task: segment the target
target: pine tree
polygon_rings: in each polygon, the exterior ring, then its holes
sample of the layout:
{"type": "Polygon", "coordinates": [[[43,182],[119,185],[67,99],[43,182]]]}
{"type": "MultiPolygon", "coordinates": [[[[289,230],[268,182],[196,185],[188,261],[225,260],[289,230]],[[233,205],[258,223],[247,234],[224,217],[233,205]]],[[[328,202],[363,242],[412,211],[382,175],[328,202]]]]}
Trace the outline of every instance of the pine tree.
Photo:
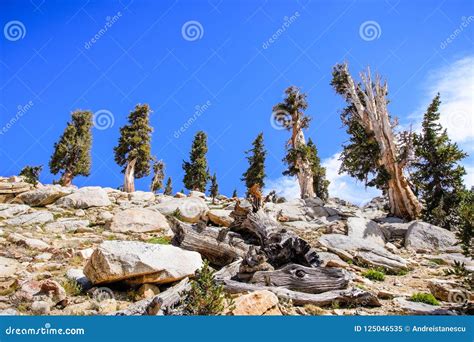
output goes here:
{"type": "Polygon", "coordinates": [[[156,192],[162,188],[163,187],[164,173],[165,164],[162,160],[158,161],[155,160],[153,164],[153,174],[154,174],[150,188],[151,192],[156,192]]]}
{"type": "Polygon", "coordinates": [[[66,127],[58,142],[54,144],[54,152],[50,160],[49,165],[51,173],[55,175],[62,171],[60,184],[64,186],[70,186],[74,177],[79,175],[88,176],[90,173],[91,162],[90,151],[92,143],[92,113],[89,111],[83,111],[77,110],[71,114],[71,120],[66,127]]]}
{"type": "Polygon", "coordinates": [[[291,137],[288,142],[288,147],[287,154],[283,160],[288,165],[288,169],[282,173],[285,175],[292,176],[297,175],[300,188],[301,198],[311,198],[315,196],[313,185],[313,180],[307,147],[303,131],[309,127],[310,118],[303,113],[308,107],[306,98],[306,94],[300,92],[297,87],[291,86],[285,90],[286,97],[283,102],[279,103],[273,107],[273,113],[274,119],[286,129],[291,132],[291,137]]]}
{"type": "Polygon", "coordinates": [[[172,181],[171,177],[168,177],[165,188],[164,193],[164,195],[168,195],[171,196],[173,192],[172,187],[172,181]]]}
{"type": "Polygon", "coordinates": [[[150,171],[151,151],[151,133],[154,131],[149,122],[149,117],[151,110],[147,104],[142,105],[138,104],[128,117],[128,124],[120,128],[120,136],[118,144],[114,149],[115,155],[115,160],[119,166],[123,166],[122,171],[125,175],[124,180],[124,192],[135,192],[134,181],[135,178],[141,178],[149,175],[150,171]]]}
{"type": "Polygon", "coordinates": [[[207,145],[207,137],[204,131],[199,131],[195,136],[192,145],[189,162],[184,161],[182,166],[185,173],[183,183],[188,190],[194,190],[204,192],[209,178],[208,164],[207,163],[206,154],[208,150],[207,145]]]}
{"type": "Polygon", "coordinates": [[[457,236],[463,249],[464,255],[473,258],[474,256],[474,240],[474,189],[471,188],[471,190],[465,190],[460,193],[460,201],[458,213],[460,220],[459,224],[459,228],[457,232],[457,236]]]}
{"type": "Polygon", "coordinates": [[[38,184],[39,180],[39,176],[41,172],[43,167],[42,165],[38,166],[28,166],[30,165],[26,166],[21,170],[19,175],[24,177],[25,181],[35,186],[38,184]]]}
{"type": "Polygon", "coordinates": [[[309,150],[309,157],[311,165],[313,176],[313,186],[316,196],[324,201],[328,200],[328,187],[330,183],[326,178],[326,169],[321,165],[321,161],[318,155],[317,147],[309,137],[307,147],[309,150]]]}
{"type": "Polygon", "coordinates": [[[439,123],[440,116],[439,107],[441,103],[439,94],[437,94],[424,115],[421,134],[416,134],[414,140],[416,161],[412,164],[415,171],[412,175],[412,180],[420,196],[424,202],[423,219],[433,224],[452,230],[456,225],[456,212],[461,199],[461,193],[464,189],[462,177],[467,173],[459,163],[467,154],[460,149],[457,144],[451,142],[446,131],[439,123]]]}
{"type": "Polygon", "coordinates": [[[247,158],[249,165],[247,171],[243,174],[243,178],[241,180],[245,181],[247,189],[250,189],[253,185],[257,184],[262,189],[264,186],[264,180],[266,176],[265,171],[265,167],[266,151],[264,147],[263,134],[264,133],[260,133],[252,143],[253,148],[244,152],[247,154],[247,158]]]}
{"type": "Polygon", "coordinates": [[[218,196],[219,192],[217,180],[217,179],[215,172],[211,178],[211,184],[209,190],[210,195],[212,199],[212,203],[215,204],[215,198],[218,196]]]}
{"type": "Polygon", "coordinates": [[[232,194],[232,198],[238,198],[238,194],[236,189],[235,188],[232,194]]]}

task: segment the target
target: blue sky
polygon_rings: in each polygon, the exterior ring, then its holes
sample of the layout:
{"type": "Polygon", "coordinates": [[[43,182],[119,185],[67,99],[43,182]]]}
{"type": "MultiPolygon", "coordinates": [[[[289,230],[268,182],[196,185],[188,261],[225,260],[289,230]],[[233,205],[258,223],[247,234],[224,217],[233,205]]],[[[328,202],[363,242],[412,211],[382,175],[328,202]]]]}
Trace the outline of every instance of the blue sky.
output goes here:
{"type": "MultiPolygon", "coordinates": [[[[113,159],[113,149],[130,110],[138,103],[148,103],[154,111],[151,117],[153,127],[152,152],[166,163],[166,175],[172,177],[175,191],[182,188],[182,161],[187,158],[193,136],[199,130],[207,131],[209,138],[208,159],[211,171],[217,173],[222,193],[229,194],[236,187],[241,195],[245,189],[240,179],[247,166],[243,151],[249,148],[256,135],[262,131],[269,154],[267,161],[267,189],[274,188],[289,197],[298,192],[295,181],[281,176],[284,166],[281,162],[289,133],[273,127],[270,119],[272,106],[281,100],[285,88],[294,84],[307,93],[312,124],[305,134],[316,142],[332,183],[330,193],[360,203],[375,194],[344,175],[337,175],[337,156],[346,137],[338,114],[344,104],[329,85],[332,65],[347,60],[354,75],[369,65],[389,80],[390,114],[398,117],[402,127],[417,126],[424,110],[436,91],[441,91],[443,106],[442,120],[455,140],[469,152],[473,152],[473,122],[474,6],[472,1],[205,1],[156,1],[146,0],[96,1],[0,0],[0,22],[3,33],[0,38],[0,176],[16,175],[25,164],[46,166],[41,179],[46,184],[59,177],[49,174],[47,164],[54,145],[74,109],[88,109],[97,114],[97,126],[93,131],[92,168],[90,177],[78,177],[74,182],[77,186],[96,185],[116,187],[122,184],[123,177],[113,159]]],[[[464,162],[471,174],[465,181],[472,185],[473,160],[471,156],[464,162]]],[[[136,181],[137,188],[147,190],[150,181],[150,177],[136,181]]]]}

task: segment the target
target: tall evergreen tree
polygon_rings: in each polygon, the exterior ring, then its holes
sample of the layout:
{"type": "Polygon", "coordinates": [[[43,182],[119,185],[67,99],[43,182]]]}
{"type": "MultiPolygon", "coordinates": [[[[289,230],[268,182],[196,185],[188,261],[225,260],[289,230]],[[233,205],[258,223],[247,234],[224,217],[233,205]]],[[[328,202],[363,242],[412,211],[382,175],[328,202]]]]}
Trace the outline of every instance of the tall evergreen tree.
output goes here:
{"type": "Polygon", "coordinates": [[[456,224],[457,210],[461,200],[461,193],[464,189],[462,177],[467,173],[459,163],[467,154],[460,149],[457,144],[451,142],[446,131],[439,122],[440,116],[439,107],[441,103],[439,94],[437,94],[424,115],[421,134],[417,134],[414,139],[416,160],[413,165],[415,171],[412,175],[412,181],[425,204],[422,213],[424,220],[451,230],[456,224]]]}
{"type": "Polygon", "coordinates": [[[167,195],[171,196],[173,191],[172,188],[172,181],[171,177],[168,177],[165,188],[164,193],[166,195],[167,195]]]}
{"type": "Polygon", "coordinates": [[[232,198],[238,198],[238,194],[236,189],[235,188],[232,194],[232,198]]]}
{"type": "Polygon", "coordinates": [[[217,179],[215,172],[211,178],[211,184],[209,190],[210,195],[212,199],[212,203],[214,204],[215,202],[215,198],[218,196],[219,192],[217,180],[217,179]]]}
{"type": "Polygon", "coordinates": [[[309,157],[311,165],[313,176],[313,186],[316,196],[324,201],[328,200],[328,187],[330,183],[326,178],[326,169],[321,165],[321,161],[318,155],[317,147],[309,137],[307,147],[309,151],[309,157]]]}
{"type": "Polygon", "coordinates": [[[286,97],[283,102],[279,103],[273,107],[273,113],[274,119],[286,129],[291,132],[291,136],[287,144],[287,154],[283,160],[288,165],[288,169],[282,173],[285,175],[297,176],[300,188],[301,198],[311,198],[315,196],[313,185],[313,180],[310,162],[309,161],[309,152],[306,143],[303,130],[309,128],[310,117],[305,115],[304,111],[309,107],[306,98],[306,94],[302,93],[297,87],[291,86],[285,90],[286,97]]]}
{"type": "Polygon", "coordinates": [[[149,122],[149,117],[151,110],[147,104],[142,105],[138,104],[128,117],[128,124],[120,128],[120,136],[118,144],[114,149],[115,155],[115,160],[119,166],[123,166],[122,171],[125,175],[124,180],[124,192],[135,192],[134,181],[135,178],[141,178],[149,175],[150,171],[151,151],[151,133],[154,131],[149,122]]]}
{"type": "Polygon", "coordinates": [[[469,190],[464,190],[460,195],[460,201],[458,213],[459,217],[459,228],[457,232],[458,238],[463,249],[464,254],[469,257],[474,258],[474,193],[474,189],[472,188],[469,190]]]}
{"type": "Polygon", "coordinates": [[[164,173],[165,163],[161,160],[157,161],[155,160],[153,164],[153,177],[152,182],[150,188],[151,192],[156,192],[162,188],[163,187],[164,173]]]}
{"type": "Polygon", "coordinates": [[[64,186],[70,186],[74,177],[79,175],[88,176],[90,173],[91,162],[90,151],[92,143],[92,113],[89,111],[83,111],[77,110],[71,114],[71,120],[66,127],[58,142],[54,143],[54,152],[50,160],[49,165],[51,173],[55,175],[62,171],[60,184],[64,186]]]}
{"type": "Polygon", "coordinates": [[[262,189],[264,186],[264,180],[266,176],[265,171],[265,161],[267,152],[264,147],[263,134],[264,133],[260,133],[252,143],[253,148],[244,152],[247,154],[247,158],[249,165],[248,169],[243,175],[242,179],[245,183],[248,190],[254,185],[257,184],[262,189]]]}
{"type": "Polygon", "coordinates": [[[207,137],[204,131],[200,131],[196,133],[193,141],[190,154],[190,161],[188,162],[184,161],[182,166],[185,173],[183,183],[188,190],[195,190],[203,192],[205,191],[209,176],[208,166],[206,156],[208,150],[207,143],[207,137]]]}

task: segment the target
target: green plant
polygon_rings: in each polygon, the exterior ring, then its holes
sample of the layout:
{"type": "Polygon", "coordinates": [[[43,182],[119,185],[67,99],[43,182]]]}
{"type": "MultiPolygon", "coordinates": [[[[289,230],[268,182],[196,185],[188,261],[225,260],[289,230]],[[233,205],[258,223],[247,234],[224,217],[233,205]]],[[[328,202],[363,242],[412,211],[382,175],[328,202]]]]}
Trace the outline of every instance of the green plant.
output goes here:
{"type": "Polygon", "coordinates": [[[385,275],[383,271],[381,270],[370,269],[361,274],[365,277],[371,280],[379,281],[383,281],[385,279],[385,275]]]}
{"type": "Polygon", "coordinates": [[[19,175],[24,177],[25,181],[35,186],[36,186],[39,180],[39,176],[42,170],[43,166],[41,165],[39,166],[26,166],[21,170],[19,175]]]}
{"type": "Polygon", "coordinates": [[[177,219],[180,220],[182,219],[182,215],[180,210],[179,209],[178,207],[171,215],[172,216],[177,219]]]}
{"type": "Polygon", "coordinates": [[[468,275],[469,275],[469,271],[466,268],[464,263],[459,261],[456,261],[455,259],[453,268],[450,268],[444,271],[445,275],[448,276],[452,275],[458,277],[464,277],[468,275]]]}
{"type": "Polygon", "coordinates": [[[159,244],[170,244],[171,242],[171,238],[166,236],[161,236],[163,237],[153,237],[147,240],[148,243],[159,244]]]}
{"type": "Polygon", "coordinates": [[[224,287],[216,283],[214,277],[214,272],[210,267],[208,261],[204,261],[202,268],[196,272],[196,276],[191,282],[191,288],[184,293],[183,306],[183,311],[189,315],[217,315],[222,314],[226,306],[226,301],[229,307],[233,306],[233,300],[224,291],[224,287]]]}
{"type": "Polygon", "coordinates": [[[68,295],[73,296],[77,296],[81,294],[82,290],[83,290],[81,285],[76,281],[72,279],[65,279],[61,284],[64,289],[68,295]]]}
{"type": "Polygon", "coordinates": [[[412,295],[409,300],[415,302],[419,302],[432,305],[439,305],[439,303],[434,296],[430,293],[416,293],[412,295]]]}

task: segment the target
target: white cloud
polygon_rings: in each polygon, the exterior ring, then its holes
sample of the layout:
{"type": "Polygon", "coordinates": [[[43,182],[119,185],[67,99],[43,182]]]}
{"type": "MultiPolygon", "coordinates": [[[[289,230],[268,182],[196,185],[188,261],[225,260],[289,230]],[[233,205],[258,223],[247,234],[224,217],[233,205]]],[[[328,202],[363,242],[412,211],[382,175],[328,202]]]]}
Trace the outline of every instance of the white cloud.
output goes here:
{"type": "MultiPolygon", "coordinates": [[[[438,91],[441,95],[440,118],[440,123],[447,129],[449,137],[455,142],[457,142],[462,149],[471,155],[474,155],[474,56],[469,56],[456,61],[448,66],[432,71],[426,83],[426,92],[425,99],[418,109],[408,119],[415,120],[414,127],[416,131],[420,130],[424,112],[438,91]]],[[[468,187],[474,184],[474,157],[468,157],[462,163],[468,172],[465,178],[465,182],[468,187]]]]}
{"type": "MultiPolygon", "coordinates": [[[[346,174],[339,175],[338,172],[340,165],[339,157],[340,153],[336,153],[331,157],[323,160],[322,164],[326,169],[327,175],[327,179],[331,182],[329,188],[329,193],[330,197],[338,197],[355,204],[360,205],[367,203],[373,198],[380,195],[381,192],[373,188],[366,187],[361,183],[346,174]]],[[[300,189],[296,177],[285,177],[283,176],[276,179],[266,181],[264,192],[265,194],[272,190],[276,190],[278,196],[282,196],[288,199],[300,198],[300,189]]]]}
{"type": "Polygon", "coordinates": [[[358,205],[364,204],[368,202],[373,198],[382,195],[380,191],[371,187],[366,187],[360,182],[359,182],[345,173],[341,174],[338,173],[341,163],[339,159],[341,153],[337,153],[332,156],[322,161],[322,165],[326,168],[326,173],[327,179],[331,182],[329,186],[329,193],[331,197],[338,197],[358,205]]]}

